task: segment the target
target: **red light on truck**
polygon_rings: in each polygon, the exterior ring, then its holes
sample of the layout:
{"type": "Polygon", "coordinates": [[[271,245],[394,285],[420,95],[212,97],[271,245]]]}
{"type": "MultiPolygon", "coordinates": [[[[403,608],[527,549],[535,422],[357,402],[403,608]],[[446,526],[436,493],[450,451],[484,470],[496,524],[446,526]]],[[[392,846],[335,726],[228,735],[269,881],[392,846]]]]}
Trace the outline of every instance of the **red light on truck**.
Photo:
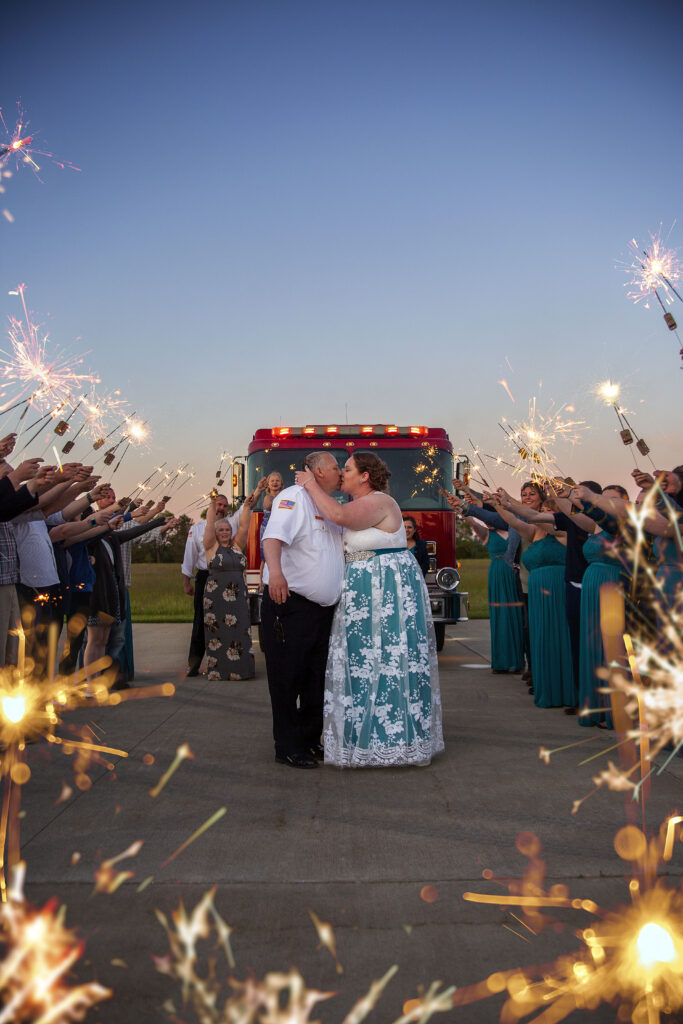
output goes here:
{"type": "Polygon", "coordinates": [[[426,435],[428,431],[426,427],[418,426],[411,426],[409,429],[409,433],[412,435],[420,435],[418,436],[426,435]]]}
{"type": "Polygon", "coordinates": [[[363,435],[374,434],[374,426],[360,426],[360,433],[363,435]]]}
{"type": "Polygon", "coordinates": [[[399,432],[399,427],[397,426],[386,426],[385,428],[385,432],[387,435],[394,434],[398,434],[399,432]]]}
{"type": "Polygon", "coordinates": [[[307,426],[305,428],[304,426],[302,433],[307,436],[314,435],[316,434],[316,427],[307,426]]]}
{"type": "Polygon", "coordinates": [[[273,437],[285,437],[290,435],[291,431],[291,427],[279,427],[273,428],[271,432],[273,437]]]}
{"type": "Polygon", "coordinates": [[[338,432],[338,426],[334,425],[328,425],[326,428],[326,433],[329,434],[337,434],[338,432]]]}

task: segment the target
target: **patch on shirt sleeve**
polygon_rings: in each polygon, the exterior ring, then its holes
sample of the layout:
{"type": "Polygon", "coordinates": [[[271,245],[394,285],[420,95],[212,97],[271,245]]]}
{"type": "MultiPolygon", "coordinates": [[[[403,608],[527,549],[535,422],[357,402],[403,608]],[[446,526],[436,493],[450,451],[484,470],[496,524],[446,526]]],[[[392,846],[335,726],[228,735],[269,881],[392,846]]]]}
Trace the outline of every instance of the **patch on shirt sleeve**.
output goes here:
{"type": "Polygon", "coordinates": [[[289,510],[293,509],[297,501],[288,499],[282,499],[278,505],[278,509],[282,509],[289,510]]]}

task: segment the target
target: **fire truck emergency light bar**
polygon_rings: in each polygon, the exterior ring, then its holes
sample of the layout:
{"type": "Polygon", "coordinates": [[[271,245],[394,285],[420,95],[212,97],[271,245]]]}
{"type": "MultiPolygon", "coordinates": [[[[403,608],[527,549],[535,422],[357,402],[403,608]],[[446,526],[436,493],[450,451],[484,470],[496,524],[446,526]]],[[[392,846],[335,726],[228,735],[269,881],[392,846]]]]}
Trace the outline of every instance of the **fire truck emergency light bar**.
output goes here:
{"type": "Polygon", "coordinates": [[[274,438],[283,437],[308,436],[328,436],[332,435],[349,436],[384,435],[411,436],[424,436],[428,434],[428,428],[424,426],[400,426],[380,424],[372,425],[345,425],[310,425],[302,427],[293,427],[281,426],[272,428],[271,433],[274,438]]]}

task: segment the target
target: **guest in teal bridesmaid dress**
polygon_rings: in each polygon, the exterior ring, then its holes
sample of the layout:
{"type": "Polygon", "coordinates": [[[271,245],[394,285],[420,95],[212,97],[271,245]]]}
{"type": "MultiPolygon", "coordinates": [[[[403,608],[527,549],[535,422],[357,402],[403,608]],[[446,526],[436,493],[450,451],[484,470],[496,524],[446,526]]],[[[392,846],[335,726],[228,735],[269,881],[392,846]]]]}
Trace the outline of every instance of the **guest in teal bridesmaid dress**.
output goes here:
{"type": "Polygon", "coordinates": [[[583,580],[581,595],[580,636],[579,704],[580,712],[578,721],[581,726],[600,726],[604,728],[613,728],[608,695],[599,693],[598,689],[608,684],[596,674],[605,664],[600,618],[600,587],[606,583],[619,583],[622,571],[616,554],[614,537],[602,530],[598,530],[583,544],[583,553],[588,565],[583,580]],[[590,713],[585,713],[585,709],[590,709],[590,713]]]}
{"type": "Polygon", "coordinates": [[[529,605],[531,656],[534,667],[534,703],[541,708],[573,706],[575,698],[571,643],[566,614],[565,579],[566,549],[554,536],[545,536],[534,541],[524,553],[522,559],[530,574],[528,595],[529,605]]]}
{"type": "Polygon", "coordinates": [[[529,572],[528,595],[531,659],[534,683],[534,703],[540,707],[572,706],[575,702],[574,678],[570,636],[566,614],[565,579],[566,549],[556,536],[549,535],[550,525],[533,525],[520,519],[501,501],[495,505],[502,518],[518,531],[522,538],[531,542],[522,555],[522,562],[529,572]]]}
{"type": "MultiPolygon", "coordinates": [[[[474,516],[465,516],[466,520],[483,544],[487,546],[490,557],[487,586],[490,615],[491,659],[491,668],[494,673],[521,672],[524,666],[524,630],[523,607],[519,594],[514,571],[505,559],[509,542],[508,532],[490,529],[474,516]]],[[[459,510],[463,505],[458,498],[448,503],[459,510]]]]}
{"type": "Polygon", "coordinates": [[[504,559],[508,543],[507,535],[491,530],[486,541],[490,556],[488,576],[488,596],[490,612],[491,654],[491,667],[494,672],[521,672],[524,665],[524,638],[523,611],[519,596],[514,571],[504,559]]]}

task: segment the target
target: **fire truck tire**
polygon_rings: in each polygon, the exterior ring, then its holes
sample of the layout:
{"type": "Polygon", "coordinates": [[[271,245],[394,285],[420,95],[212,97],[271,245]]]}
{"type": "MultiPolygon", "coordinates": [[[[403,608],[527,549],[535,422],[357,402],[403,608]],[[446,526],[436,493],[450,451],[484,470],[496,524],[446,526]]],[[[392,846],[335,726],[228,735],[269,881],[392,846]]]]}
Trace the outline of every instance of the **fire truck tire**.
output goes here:
{"type": "Polygon", "coordinates": [[[441,651],[443,648],[445,640],[445,622],[436,622],[434,625],[436,637],[436,643],[437,651],[441,651]]]}

